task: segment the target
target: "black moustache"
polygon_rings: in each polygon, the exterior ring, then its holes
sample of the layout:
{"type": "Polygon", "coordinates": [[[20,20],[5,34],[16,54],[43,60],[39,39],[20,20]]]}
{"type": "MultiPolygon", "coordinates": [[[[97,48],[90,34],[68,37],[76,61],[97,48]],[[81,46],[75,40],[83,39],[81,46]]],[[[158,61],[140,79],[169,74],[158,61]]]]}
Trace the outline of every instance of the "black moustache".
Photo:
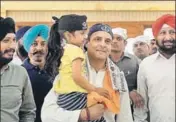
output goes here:
{"type": "Polygon", "coordinates": [[[38,54],[44,55],[42,54],[45,54],[41,51],[36,51],[38,52],[34,52],[33,55],[38,54]]]}
{"type": "Polygon", "coordinates": [[[4,54],[6,53],[13,52],[14,54],[15,51],[16,50],[11,48],[6,50],[5,49],[4,54]]]}
{"type": "Polygon", "coordinates": [[[174,43],[174,40],[164,40],[163,43],[168,43],[166,42],[173,43],[174,43]]]}

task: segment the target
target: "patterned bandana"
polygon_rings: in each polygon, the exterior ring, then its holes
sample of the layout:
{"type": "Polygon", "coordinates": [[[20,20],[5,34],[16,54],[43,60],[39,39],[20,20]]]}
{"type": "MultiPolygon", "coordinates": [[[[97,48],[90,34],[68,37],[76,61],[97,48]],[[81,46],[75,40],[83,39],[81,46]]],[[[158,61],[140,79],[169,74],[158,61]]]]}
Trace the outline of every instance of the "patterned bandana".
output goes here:
{"type": "Polygon", "coordinates": [[[113,38],[112,28],[108,25],[106,24],[99,23],[94,25],[89,29],[88,38],[89,40],[90,38],[90,36],[94,33],[98,31],[103,31],[109,33],[112,37],[113,38]]]}

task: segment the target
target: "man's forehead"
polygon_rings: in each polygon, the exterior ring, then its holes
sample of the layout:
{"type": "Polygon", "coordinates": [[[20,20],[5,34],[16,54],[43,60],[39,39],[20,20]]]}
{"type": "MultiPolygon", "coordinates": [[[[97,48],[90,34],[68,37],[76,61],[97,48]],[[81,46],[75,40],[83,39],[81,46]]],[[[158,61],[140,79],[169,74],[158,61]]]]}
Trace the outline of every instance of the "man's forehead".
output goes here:
{"type": "Polygon", "coordinates": [[[92,37],[96,38],[95,37],[105,38],[110,39],[112,39],[111,35],[108,33],[104,31],[98,31],[94,33],[93,32],[92,37]]]}
{"type": "Polygon", "coordinates": [[[171,27],[168,25],[164,24],[160,31],[164,31],[165,29],[165,31],[170,30],[174,30],[175,32],[175,28],[171,27]]]}
{"type": "Polygon", "coordinates": [[[139,42],[135,42],[134,45],[141,44],[146,44],[147,46],[147,43],[143,41],[137,41],[139,42]]]}
{"type": "Polygon", "coordinates": [[[4,37],[7,38],[11,38],[12,37],[13,38],[17,36],[13,33],[9,33],[4,37]]]}
{"type": "Polygon", "coordinates": [[[43,42],[47,42],[41,37],[39,36],[33,41],[38,43],[43,42]]]}
{"type": "Polygon", "coordinates": [[[117,34],[113,34],[114,37],[123,38],[121,35],[117,34]]]}

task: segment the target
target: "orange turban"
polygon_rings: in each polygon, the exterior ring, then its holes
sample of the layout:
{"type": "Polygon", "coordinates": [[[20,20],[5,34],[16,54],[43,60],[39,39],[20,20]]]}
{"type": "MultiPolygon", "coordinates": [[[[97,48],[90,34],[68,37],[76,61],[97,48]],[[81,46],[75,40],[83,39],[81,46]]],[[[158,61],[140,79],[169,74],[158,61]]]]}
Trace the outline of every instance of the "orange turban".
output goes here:
{"type": "Polygon", "coordinates": [[[163,25],[166,24],[174,28],[175,28],[175,16],[173,15],[167,14],[165,15],[164,15],[161,17],[157,19],[155,23],[153,23],[152,28],[153,34],[156,38],[158,34],[163,25]]]}

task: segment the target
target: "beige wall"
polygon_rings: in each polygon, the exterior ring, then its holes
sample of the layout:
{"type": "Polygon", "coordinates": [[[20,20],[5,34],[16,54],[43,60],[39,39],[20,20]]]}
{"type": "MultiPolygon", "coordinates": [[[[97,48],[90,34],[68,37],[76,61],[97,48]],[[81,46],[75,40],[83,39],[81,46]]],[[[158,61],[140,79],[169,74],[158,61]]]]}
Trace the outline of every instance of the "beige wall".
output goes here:
{"type": "Polygon", "coordinates": [[[64,14],[76,13],[77,14],[83,14],[87,15],[88,19],[88,22],[89,26],[97,22],[103,22],[108,24],[112,26],[113,27],[122,27],[127,29],[129,37],[134,37],[138,35],[143,33],[144,28],[147,26],[151,26],[152,23],[160,16],[164,14],[175,14],[175,1],[119,1],[78,1],[74,2],[68,1],[44,1],[40,2],[28,1],[23,2],[7,1],[3,1],[1,5],[1,16],[5,17],[6,16],[10,16],[14,18],[16,22],[17,29],[23,26],[30,25],[32,26],[36,24],[43,23],[50,25],[52,24],[51,21],[51,16],[55,15],[59,17],[64,14]]]}
{"type": "Polygon", "coordinates": [[[168,13],[174,14],[175,12],[175,1],[143,1],[122,1],[80,1],[74,2],[66,1],[68,2],[62,1],[56,1],[50,2],[52,1],[34,2],[30,1],[26,2],[3,1],[1,7],[1,15],[4,16],[11,16],[18,22],[28,22],[41,21],[45,21],[50,22],[51,15],[55,15],[59,16],[65,14],[73,13],[82,14],[86,14],[88,17],[88,21],[93,21],[91,22],[100,21],[154,21],[155,19],[163,14],[168,13]]]}
{"type": "Polygon", "coordinates": [[[157,11],[152,12],[140,11],[133,12],[125,11],[9,11],[7,12],[7,16],[9,16],[14,17],[16,22],[50,22],[53,15],[60,17],[62,15],[67,14],[74,13],[82,15],[87,15],[88,19],[88,22],[107,22],[130,21],[154,21],[160,16],[164,14],[172,14],[176,13],[172,11],[167,11],[163,12],[157,11]]]}
{"type": "Polygon", "coordinates": [[[17,1],[3,1],[1,5],[1,7],[7,10],[118,10],[127,11],[125,10],[134,11],[138,10],[145,11],[153,11],[153,10],[157,11],[161,11],[166,10],[164,11],[171,10],[175,10],[175,1],[75,1],[77,2],[73,1],[45,1],[39,2],[35,1],[21,1],[23,2],[17,1]]]}

